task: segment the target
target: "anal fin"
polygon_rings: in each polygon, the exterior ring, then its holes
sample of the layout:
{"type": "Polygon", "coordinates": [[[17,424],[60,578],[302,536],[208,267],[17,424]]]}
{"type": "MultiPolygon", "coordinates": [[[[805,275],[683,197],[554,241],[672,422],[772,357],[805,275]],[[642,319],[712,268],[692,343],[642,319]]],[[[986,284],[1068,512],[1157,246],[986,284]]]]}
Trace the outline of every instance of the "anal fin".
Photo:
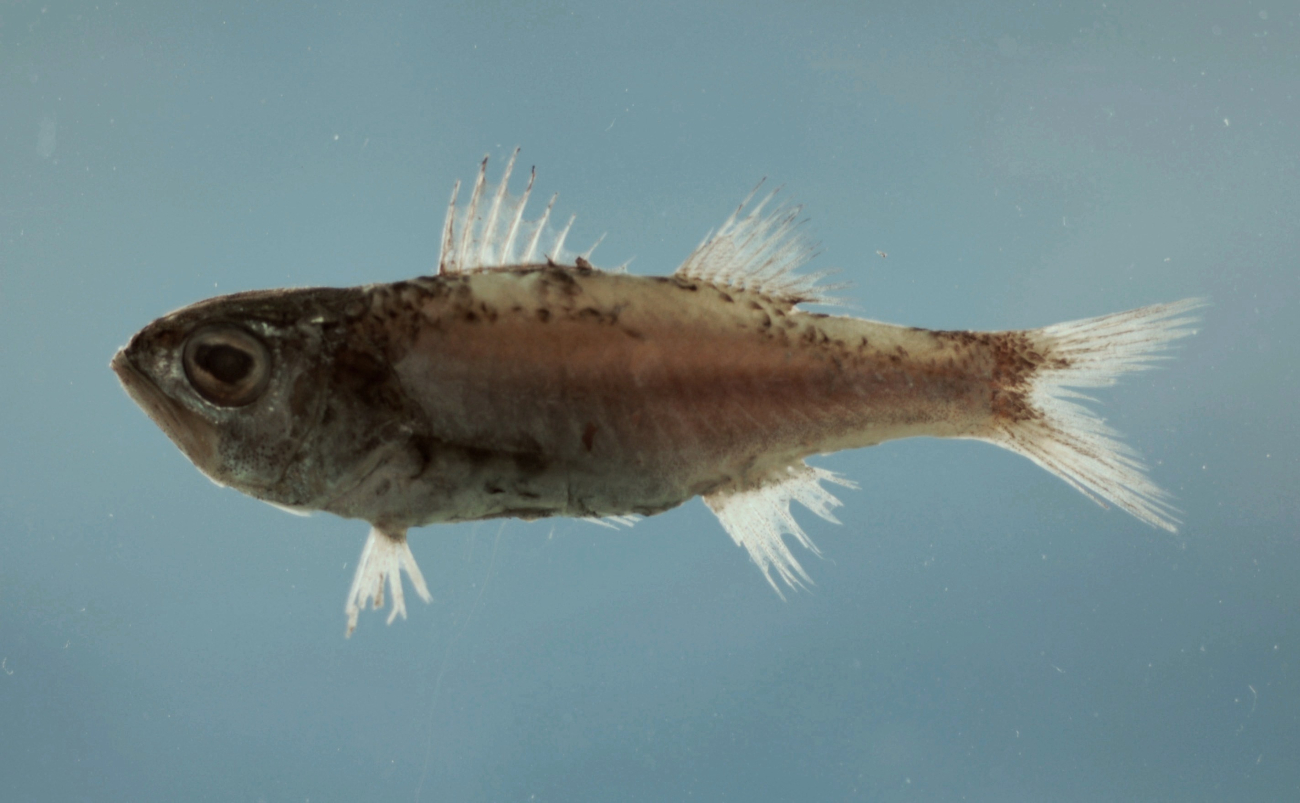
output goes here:
{"type": "Polygon", "coordinates": [[[790,502],[797,501],[822,518],[833,523],[840,523],[831,511],[843,504],[820,484],[824,481],[855,489],[857,484],[833,472],[799,463],[784,468],[756,485],[720,490],[704,497],[705,502],[734,541],[745,548],[774,590],[784,599],[784,595],[772,575],[773,569],[786,586],[797,589],[812,581],[792,553],[783,536],[789,533],[801,545],[820,556],[820,552],[794,518],[790,510],[790,502]]]}

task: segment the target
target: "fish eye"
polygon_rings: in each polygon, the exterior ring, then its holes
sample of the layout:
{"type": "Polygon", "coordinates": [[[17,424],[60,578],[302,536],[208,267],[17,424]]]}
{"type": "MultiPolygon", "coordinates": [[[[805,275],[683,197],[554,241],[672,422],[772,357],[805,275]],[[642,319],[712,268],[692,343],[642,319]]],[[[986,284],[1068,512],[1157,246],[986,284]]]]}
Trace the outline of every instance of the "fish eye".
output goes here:
{"type": "Polygon", "coordinates": [[[270,375],[270,357],[266,348],[258,339],[239,327],[224,324],[204,327],[189,336],[183,351],[183,367],[190,384],[207,401],[222,407],[240,407],[255,401],[265,391],[270,375]]]}

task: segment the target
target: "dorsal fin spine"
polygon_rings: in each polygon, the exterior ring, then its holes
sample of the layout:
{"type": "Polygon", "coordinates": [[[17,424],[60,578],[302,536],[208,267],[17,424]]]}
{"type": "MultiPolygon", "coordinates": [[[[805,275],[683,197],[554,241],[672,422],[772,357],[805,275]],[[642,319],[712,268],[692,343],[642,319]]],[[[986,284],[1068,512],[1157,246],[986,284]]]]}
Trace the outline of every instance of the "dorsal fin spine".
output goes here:
{"type": "Polygon", "coordinates": [[[602,243],[606,236],[606,234],[602,233],[589,249],[581,255],[582,258],[588,260],[596,248],[602,243]]]}
{"type": "Polygon", "coordinates": [[[474,228],[474,221],[477,214],[477,209],[486,181],[486,170],[489,156],[485,156],[480,164],[479,172],[473,189],[464,224],[461,233],[461,242],[457,249],[458,259],[470,254],[474,228]]]}
{"type": "MultiPolygon", "coordinates": [[[[552,195],[540,217],[533,220],[525,220],[525,211],[535,184],[536,170],[532,169],[522,196],[516,199],[509,191],[509,182],[520,151],[517,147],[509,156],[499,183],[488,184],[486,176],[488,156],[482,160],[467,204],[458,208],[460,181],[454,185],[443,227],[438,272],[442,274],[490,271],[537,264],[542,259],[559,265],[578,257],[563,250],[577,216],[570,216],[562,231],[555,233],[548,226],[558,194],[552,195]],[[522,242],[524,254],[517,256],[522,242]]],[[[586,259],[601,240],[597,240],[581,259],[586,259]]]]}
{"type": "Polygon", "coordinates": [[[557,237],[552,249],[552,254],[547,255],[557,260],[560,260],[563,249],[563,246],[571,227],[576,219],[576,215],[571,215],[564,228],[557,237]]]}
{"type": "Polygon", "coordinates": [[[534,261],[537,247],[541,234],[545,228],[552,210],[553,205],[558,197],[558,193],[554,193],[549,201],[543,214],[531,236],[527,249],[522,258],[522,262],[526,264],[530,264],[534,261]]]}
{"type": "MultiPolygon", "coordinates": [[[[518,146],[511,155],[505,167],[504,172],[494,197],[484,229],[485,235],[480,245],[477,263],[481,265],[492,264],[493,256],[490,252],[490,244],[501,206],[505,196],[509,180],[519,151],[518,146]]],[[[503,264],[499,262],[494,264],[503,264]]]]}
{"type": "Polygon", "coordinates": [[[444,224],[439,269],[439,274],[453,272],[455,268],[454,237],[454,221],[457,198],[461,182],[457,180],[453,187],[444,224]]]}
{"type": "Polygon", "coordinates": [[[535,166],[531,170],[527,186],[518,204],[502,250],[502,265],[513,259],[514,245],[522,220],[524,210],[534,185],[536,173],[535,166]]]}

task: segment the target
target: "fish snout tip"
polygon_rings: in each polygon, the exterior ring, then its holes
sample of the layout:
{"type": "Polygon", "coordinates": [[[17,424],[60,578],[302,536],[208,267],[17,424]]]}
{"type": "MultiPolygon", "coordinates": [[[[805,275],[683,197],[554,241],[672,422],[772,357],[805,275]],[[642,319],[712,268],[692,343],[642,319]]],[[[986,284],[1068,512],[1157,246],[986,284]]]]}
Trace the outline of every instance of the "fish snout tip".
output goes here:
{"type": "Polygon", "coordinates": [[[127,355],[127,347],[123,346],[117,350],[111,359],[109,365],[111,370],[121,378],[124,370],[127,370],[129,362],[127,355]]]}

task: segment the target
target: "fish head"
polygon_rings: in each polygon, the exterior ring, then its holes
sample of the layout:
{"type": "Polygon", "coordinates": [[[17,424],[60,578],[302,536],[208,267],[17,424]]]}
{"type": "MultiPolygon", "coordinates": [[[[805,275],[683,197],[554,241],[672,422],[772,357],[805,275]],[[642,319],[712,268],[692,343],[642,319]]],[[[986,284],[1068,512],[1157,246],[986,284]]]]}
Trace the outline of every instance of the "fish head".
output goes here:
{"type": "Polygon", "coordinates": [[[111,366],[129,395],[203,473],[220,485],[232,487],[266,501],[293,506],[312,506],[313,487],[301,467],[300,453],[316,428],[323,404],[316,378],[322,352],[344,290],[266,290],[215,298],[178,310],[149,324],[112,358],[111,366]]]}

